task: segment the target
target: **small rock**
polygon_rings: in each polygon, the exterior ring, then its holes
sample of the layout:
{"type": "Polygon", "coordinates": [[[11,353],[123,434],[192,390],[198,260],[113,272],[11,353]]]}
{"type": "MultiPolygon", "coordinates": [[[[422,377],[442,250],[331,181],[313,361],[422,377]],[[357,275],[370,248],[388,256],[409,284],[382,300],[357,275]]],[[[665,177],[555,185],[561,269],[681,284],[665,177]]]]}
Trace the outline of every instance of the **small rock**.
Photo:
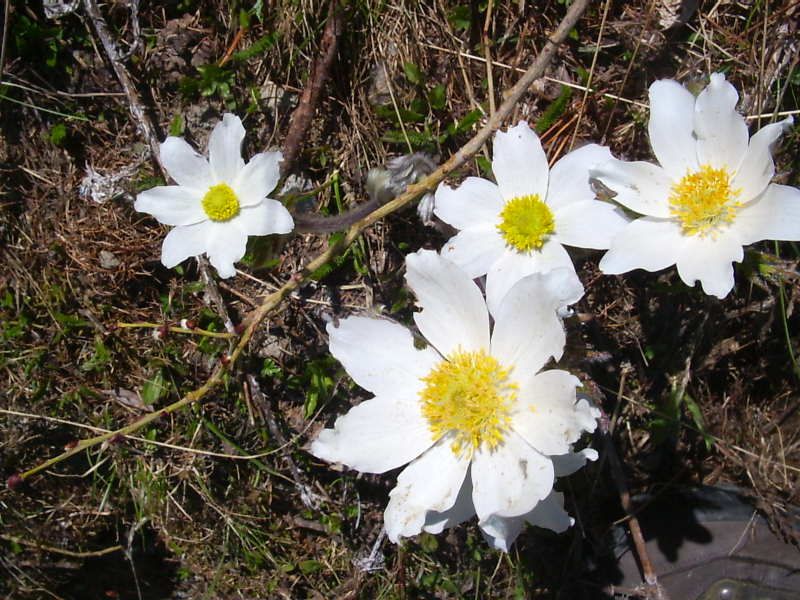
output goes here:
{"type": "Polygon", "coordinates": [[[99,258],[101,267],[105,269],[113,269],[117,268],[120,264],[120,262],[113,253],[105,250],[101,250],[99,254],[99,258]]]}

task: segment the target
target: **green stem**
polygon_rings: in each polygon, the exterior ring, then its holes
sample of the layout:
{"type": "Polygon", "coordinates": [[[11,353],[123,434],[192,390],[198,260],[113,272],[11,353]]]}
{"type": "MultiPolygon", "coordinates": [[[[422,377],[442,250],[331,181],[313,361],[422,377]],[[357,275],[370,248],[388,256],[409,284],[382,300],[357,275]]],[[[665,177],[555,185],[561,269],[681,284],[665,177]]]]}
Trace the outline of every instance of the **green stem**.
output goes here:
{"type": "MultiPolygon", "coordinates": [[[[778,282],[778,296],[780,311],[782,326],[787,349],[795,376],[800,380],[800,369],[794,352],[786,314],[786,309],[785,292],[782,280],[778,282]]],[[[780,258],[779,242],[775,241],[774,244],[776,257],[780,258]]]]}
{"type": "MultiPolygon", "coordinates": [[[[215,332],[198,329],[192,329],[175,326],[166,326],[167,331],[174,333],[205,336],[208,337],[225,339],[236,338],[235,334],[224,332],[215,332]]],[[[116,326],[123,329],[132,328],[140,328],[161,329],[166,325],[149,322],[134,322],[132,323],[118,322],[116,326]]]]}

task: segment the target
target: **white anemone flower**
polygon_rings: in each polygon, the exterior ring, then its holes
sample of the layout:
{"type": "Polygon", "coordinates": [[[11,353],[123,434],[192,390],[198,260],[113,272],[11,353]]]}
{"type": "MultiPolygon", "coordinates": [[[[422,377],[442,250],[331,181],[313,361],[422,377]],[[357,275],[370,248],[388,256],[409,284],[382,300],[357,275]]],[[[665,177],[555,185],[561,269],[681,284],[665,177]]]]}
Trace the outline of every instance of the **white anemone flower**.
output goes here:
{"type": "Polygon", "coordinates": [[[736,110],[738,94],[722,73],[711,74],[709,85],[696,97],[674,80],[655,81],[649,88],[650,106],[649,135],[653,152],[659,164],[611,160],[593,169],[592,174],[617,194],[614,200],[644,216],[631,222],[614,239],[599,268],[606,274],[618,274],[639,268],[655,272],[675,264],[681,279],[691,287],[699,280],[705,293],[724,298],[734,286],[733,263],[743,260],[743,246],[765,239],[782,240],[800,240],[800,189],[770,183],[775,171],[770,148],[792,122],[791,118],[763,127],[750,138],[745,120],[736,110]]]}
{"type": "Polygon", "coordinates": [[[166,267],[172,268],[187,258],[205,253],[222,278],[235,276],[234,264],[244,256],[248,237],[289,233],[294,226],[292,217],[282,203],[267,197],[279,180],[279,162],[283,159],[280,152],[257,153],[246,165],[241,156],[241,144],[246,134],[240,119],[234,115],[226,113],[210,134],[208,145],[208,160],[200,155],[182,138],[168,137],[160,146],[162,163],[177,185],[155,187],[139,194],[134,205],[135,210],[153,215],[160,223],[173,226],[163,242],[161,260],[166,267]]]}
{"type": "Polygon", "coordinates": [[[525,516],[551,495],[556,472],[552,455],[570,455],[572,442],[595,428],[598,412],[585,401],[575,399],[579,380],[564,370],[540,370],[551,358],[560,359],[565,341],[564,327],[556,312],[566,299],[582,293],[561,269],[545,275],[535,274],[518,281],[497,309],[493,331],[484,297],[469,275],[433,251],[421,251],[406,258],[406,279],[423,311],[414,314],[416,324],[429,345],[419,350],[410,331],[389,320],[354,316],[327,326],[331,350],[357,384],[375,395],[336,420],[334,428],[323,430],[309,448],[313,455],[332,462],[340,462],[362,472],[381,473],[409,464],[399,475],[384,516],[387,535],[393,541],[425,531],[436,532],[477,515],[481,526],[494,518],[525,516]]]}
{"type": "Polygon", "coordinates": [[[620,209],[609,203],[597,200],[589,184],[589,168],[611,158],[609,149],[592,143],[564,156],[550,169],[539,139],[525,121],[503,132],[498,131],[494,137],[492,169],[497,183],[471,176],[455,189],[441,183],[435,194],[435,215],[460,231],[444,245],[440,254],[458,265],[474,278],[486,275],[486,296],[490,311],[494,314],[507,291],[524,276],[560,268],[570,269],[577,280],[572,260],[563,245],[594,249],[607,249],[613,236],[627,224],[628,220],[620,209]]]}

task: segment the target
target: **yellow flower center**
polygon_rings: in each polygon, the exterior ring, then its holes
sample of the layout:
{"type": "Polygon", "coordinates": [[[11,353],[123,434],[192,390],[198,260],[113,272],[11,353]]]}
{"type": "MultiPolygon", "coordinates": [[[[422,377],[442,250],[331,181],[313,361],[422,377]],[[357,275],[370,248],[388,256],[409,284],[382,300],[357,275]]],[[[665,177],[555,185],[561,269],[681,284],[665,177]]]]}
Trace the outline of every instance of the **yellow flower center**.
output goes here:
{"type": "Polygon", "coordinates": [[[690,172],[672,187],[669,199],[670,214],[678,219],[685,235],[697,235],[704,237],[710,233],[713,237],[720,226],[733,223],[738,209],[743,205],[736,199],[741,189],[732,189],[730,176],[726,168],[717,169],[704,164],[696,172],[690,172]]]}
{"type": "Polygon", "coordinates": [[[202,207],[210,220],[220,222],[227,221],[238,215],[240,211],[240,206],[238,198],[233,190],[226,183],[221,183],[211,187],[202,199],[202,207]]]}
{"type": "Polygon", "coordinates": [[[540,198],[538,194],[515,197],[506,204],[500,214],[502,221],[497,227],[508,245],[521,252],[528,252],[541,249],[548,236],[555,231],[555,221],[551,210],[540,198]]]}
{"type": "Polygon", "coordinates": [[[492,450],[502,443],[510,422],[510,411],[516,396],[517,385],[509,380],[510,369],[506,369],[495,359],[482,351],[472,352],[455,351],[449,358],[442,361],[423,379],[425,386],[420,395],[423,416],[427,419],[431,432],[438,438],[451,432],[456,435],[450,449],[459,456],[466,451],[470,456],[484,443],[492,450]]]}

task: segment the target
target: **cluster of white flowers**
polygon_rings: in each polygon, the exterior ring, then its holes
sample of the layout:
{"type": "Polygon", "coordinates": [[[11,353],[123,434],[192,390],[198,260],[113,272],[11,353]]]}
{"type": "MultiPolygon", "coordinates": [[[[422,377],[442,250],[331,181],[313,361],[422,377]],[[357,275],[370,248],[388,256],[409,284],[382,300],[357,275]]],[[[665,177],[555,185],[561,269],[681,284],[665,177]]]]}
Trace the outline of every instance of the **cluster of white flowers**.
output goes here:
{"type": "MultiPolygon", "coordinates": [[[[590,144],[566,155],[550,168],[538,137],[524,121],[495,136],[492,168],[496,182],[470,176],[456,189],[441,184],[434,197],[434,214],[459,231],[439,252],[421,251],[406,257],[406,278],[421,310],[413,316],[422,341],[404,327],[387,319],[353,316],[327,326],[331,351],[358,385],[374,395],[321,431],[309,449],[315,456],[365,472],[382,473],[403,466],[385,512],[385,529],[393,542],[424,531],[436,533],[476,516],[480,528],[492,546],[507,551],[526,522],[561,532],[573,523],[555,486],[556,478],[573,472],[598,456],[593,449],[573,449],[583,434],[594,431],[599,411],[576,393],[581,382],[566,371],[543,367],[560,359],[565,345],[564,308],[582,298],[583,288],[565,246],[608,251],[599,263],[603,273],[622,273],[638,268],[654,271],[676,264],[680,278],[690,286],[699,280],[705,292],[724,298],[734,286],[732,262],[743,260],[742,246],[763,239],[800,240],[800,190],[771,183],[775,169],[769,149],[792,120],[766,126],[750,139],[744,118],[736,111],[737,91],[718,73],[697,98],[674,80],[656,81],[650,88],[650,142],[659,164],[614,160],[608,148],[590,144]],[[594,177],[614,193],[613,203],[597,199],[590,182],[594,177]],[[485,296],[474,280],[485,276],[485,296]]],[[[162,146],[162,161],[179,186],[158,187],[139,195],[135,207],[174,227],[163,242],[162,261],[168,268],[204,251],[223,278],[236,274],[232,264],[243,257],[247,236],[290,232],[293,218],[280,203],[267,197],[278,182],[279,153],[257,154],[246,166],[239,155],[245,131],[237,117],[227,114],[210,135],[208,162],[179,138],[168,138],[162,146]]]]}

